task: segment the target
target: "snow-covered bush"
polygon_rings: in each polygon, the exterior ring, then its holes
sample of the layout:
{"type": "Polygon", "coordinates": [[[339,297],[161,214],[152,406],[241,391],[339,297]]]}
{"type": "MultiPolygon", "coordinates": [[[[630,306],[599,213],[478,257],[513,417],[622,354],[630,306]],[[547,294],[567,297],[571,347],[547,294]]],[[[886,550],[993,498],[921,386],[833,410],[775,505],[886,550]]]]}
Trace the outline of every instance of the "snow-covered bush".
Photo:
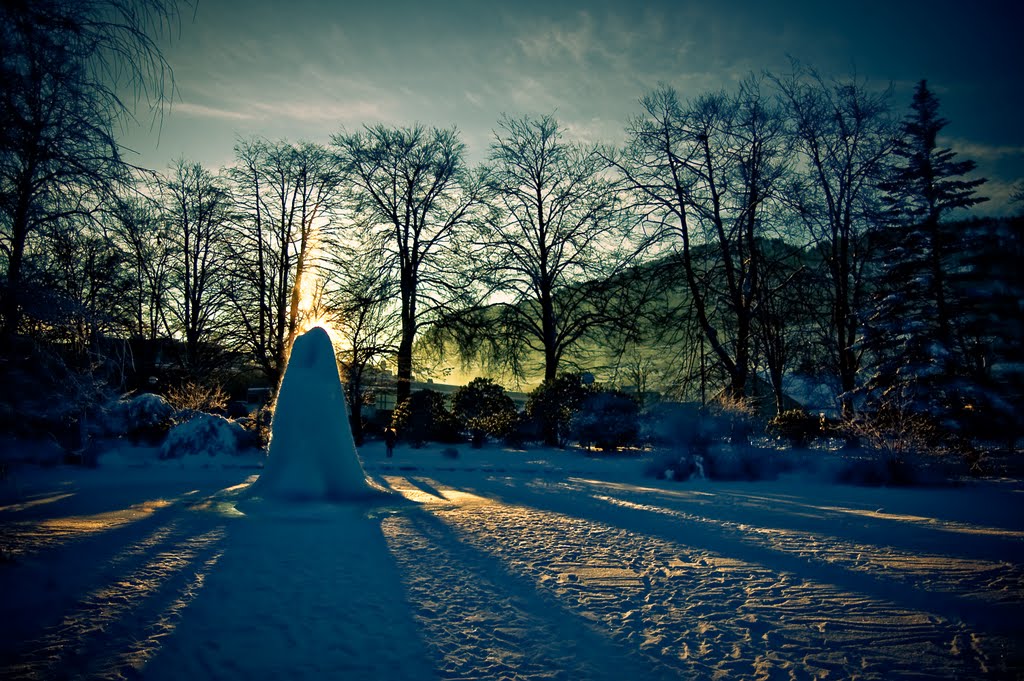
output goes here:
{"type": "Polygon", "coordinates": [[[645,476],[663,480],[684,481],[692,479],[701,479],[705,477],[704,465],[705,461],[703,457],[690,451],[684,450],[664,450],[648,461],[644,468],[645,476]]]}
{"type": "Polygon", "coordinates": [[[101,420],[100,429],[103,435],[118,436],[125,435],[136,441],[143,441],[154,445],[163,438],[174,422],[175,409],[161,396],[150,393],[143,393],[126,400],[123,399],[108,406],[101,420]]]}
{"type": "Polygon", "coordinates": [[[126,414],[130,428],[152,427],[171,419],[176,410],[162,396],[150,393],[143,393],[129,400],[126,405],[126,414]]]}
{"type": "Polygon", "coordinates": [[[758,449],[743,445],[717,445],[709,448],[708,452],[704,459],[705,474],[708,479],[721,480],[738,480],[751,481],[776,479],[781,474],[791,472],[798,467],[799,461],[791,452],[766,449],[758,449]]]}
{"type": "Polygon", "coordinates": [[[648,462],[644,469],[645,475],[659,479],[684,480],[695,478],[728,481],[751,481],[776,479],[780,475],[803,468],[809,471],[813,468],[806,460],[790,452],[719,443],[709,443],[698,439],[688,445],[666,448],[648,462]]]}
{"type": "Polygon", "coordinates": [[[239,453],[240,443],[244,441],[247,435],[243,428],[238,424],[220,416],[196,412],[192,418],[173,427],[168,433],[159,453],[161,459],[176,458],[200,455],[212,457],[219,455],[234,455],[239,453]]]}

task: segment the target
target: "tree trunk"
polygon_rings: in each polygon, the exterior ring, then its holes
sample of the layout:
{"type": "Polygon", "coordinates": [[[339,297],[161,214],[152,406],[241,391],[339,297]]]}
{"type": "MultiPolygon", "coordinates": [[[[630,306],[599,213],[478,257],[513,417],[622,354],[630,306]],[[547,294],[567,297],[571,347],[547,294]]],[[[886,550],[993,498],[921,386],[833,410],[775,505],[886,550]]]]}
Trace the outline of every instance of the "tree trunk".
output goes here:
{"type": "Polygon", "coordinates": [[[414,330],[409,328],[403,328],[402,335],[397,354],[397,375],[396,398],[396,407],[411,396],[412,371],[412,353],[414,338],[414,330]]]}
{"type": "Polygon", "coordinates": [[[353,371],[349,374],[348,391],[348,395],[350,414],[349,418],[354,442],[356,446],[361,446],[364,440],[364,436],[361,412],[362,396],[361,379],[355,375],[358,372],[353,371]]]}
{"type": "Polygon", "coordinates": [[[552,383],[557,377],[559,358],[557,346],[557,330],[552,298],[550,293],[545,293],[541,298],[542,312],[542,327],[544,351],[545,369],[544,380],[552,383]]]}
{"type": "Polygon", "coordinates": [[[12,237],[11,252],[8,264],[7,281],[7,289],[4,296],[2,337],[5,342],[17,334],[22,312],[21,306],[22,269],[24,258],[24,253],[29,229],[28,208],[27,201],[23,198],[18,204],[12,223],[12,237]]]}

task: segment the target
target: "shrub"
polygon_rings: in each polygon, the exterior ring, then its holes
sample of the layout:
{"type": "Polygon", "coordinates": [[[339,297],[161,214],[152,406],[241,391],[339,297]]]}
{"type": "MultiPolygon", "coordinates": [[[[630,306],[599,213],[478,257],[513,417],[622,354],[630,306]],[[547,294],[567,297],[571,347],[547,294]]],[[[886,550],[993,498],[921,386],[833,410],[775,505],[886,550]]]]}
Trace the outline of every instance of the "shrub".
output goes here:
{"type": "Polygon", "coordinates": [[[866,458],[844,459],[835,473],[835,480],[840,483],[864,486],[909,486],[917,483],[917,473],[914,467],[906,461],[883,457],[877,458],[866,458]]]}
{"type": "Polygon", "coordinates": [[[392,426],[401,438],[412,443],[416,447],[422,446],[426,441],[457,442],[461,439],[459,433],[459,424],[447,409],[444,396],[433,390],[423,390],[414,393],[406,400],[397,406],[392,416],[392,426]]]}
{"type": "Polygon", "coordinates": [[[134,440],[155,444],[163,439],[173,424],[175,409],[163,397],[150,393],[144,393],[134,397],[126,402],[119,403],[117,409],[121,414],[122,420],[120,430],[134,440]]]}
{"type": "Polygon", "coordinates": [[[906,456],[935,451],[941,439],[940,428],[930,416],[900,405],[887,404],[881,406],[877,411],[859,414],[843,423],[842,428],[845,433],[857,439],[867,448],[897,461],[906,456]]]}
{"type": "Polygon", "coordinates": [[[241,444],[264,450],[269,446],[273,413],[271,408],[264,406],[251,416],[244,417],[236,420],[245,432],[245,437],[241,444]]]}
{"type": "Polygon", "coordinates": [[[239,443],[245,439],[245,432],[241,426],[220,416],[196,412],[191,419],[176,426],[169,431],[160,451],[160,459],[177,458],[188,456],[203,455],[211,457],[221,454],[236,455],[239,451],[239,443]]]}
{"type": "Polygon", "coordinates": [[[704,457],[705,474],[708,479],[730,481],[740,480],[747,481],[770,480],[777,478],[780,474],[793,471],[796,466],[795,460],[786,452],[751,448],[746,446],[718,446],[709,448],[708,453],[704,457]]]}
{"type": "Polygon", "coordinates": [[[736,397],[723,393],[717,397],[713,403],[709,405],[709,412],[724,424],[727,429],[729,439],[735,444],[746,444],[757,419],[757,411],[755,402],[752,398],[736,397]]]}
{"type": "Polygon", "coordinates": [[[540,424],[528,416],[524,413],[517,413],[512,416],[507,434],[502,439],[503,443],[507,446],[515,448],[521,448],[527,443],[539,442],[543,440],[543,435],[540,424]]]}
{"type": "Polygon", "coordinates": [[[552,446],[563,446],[569,434],[572,417],[578,411],[584,400],[594,390],[583,383],[582,375],[565,373],[560,375],[553,381],[545,381],[533,391],[529,395],[525,410],[528,417],[543,436],[545,443],[552,446]]]}
{"type": "Polygon", "coordinates": [[[514,403],[505,393],[505,389],[490,379],[477,377],[454,393],[452,404],[452,414],[462,430],[469,432],[474,447],[480,447],[487,437],[504,438],[509,434],[515,423],[516,411],[514,403]]]}
{"type": "Polygon", "coordinates": [[[673,448],[681,446],[688,446],[699,441],[705,442],[711,439],[710,426],[706,411],[696,405],[690,404],[662,402],[654,405],[645,410],[641,417],[643,441],[653,445],[673,448]]]}
{"type": "Polygon", "coordinates": [[[588,445],[592,444],[602,451],[609,451],[636,443],[639,432],[639,405],[633,398],[619,391],[604,390],[590,394],[584,399],[571,421],[571,432],[581,444],[588,445]]]}
{"type": "Polygon", "coordinates": [[[643,469],[646,476],[662,480],[684,481],[695,478],[701,478],[704,474],[703,468],[705,460],[701,459],[700,466],[698,466],[697,455],[689,451],[665,451],[650,460],[643,469]]]}
{"type": "Polygon", "coordinates": [[[229,401],[229,395],[218,385],[207,386],[191,381],[187,381],[178,386],[170,388],[166,393],[166,399],[177,411],[216,412],[224,411],[229,401]]]}
{"type": "Polygon", "coordinates": [[[768,422],[766,430],[769,434],[785,439],[795,446],[806,447],[814,438],[822,435],[822,424],[820,418],[812,416],[800,409],[794,409],[779,413],[768,422]]]}

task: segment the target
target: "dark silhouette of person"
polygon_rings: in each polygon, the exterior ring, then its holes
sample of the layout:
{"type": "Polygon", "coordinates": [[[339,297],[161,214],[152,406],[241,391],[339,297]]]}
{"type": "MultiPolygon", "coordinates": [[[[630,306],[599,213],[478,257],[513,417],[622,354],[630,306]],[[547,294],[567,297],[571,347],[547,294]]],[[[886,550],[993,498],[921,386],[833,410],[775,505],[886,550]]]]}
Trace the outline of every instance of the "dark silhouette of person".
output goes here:
{"type": "Polygon", "coordinates": [[[392,428],[387,428],[385,432],[386,457],[390,458],[392,457],[396,440],[396,431],[392,428]]]}

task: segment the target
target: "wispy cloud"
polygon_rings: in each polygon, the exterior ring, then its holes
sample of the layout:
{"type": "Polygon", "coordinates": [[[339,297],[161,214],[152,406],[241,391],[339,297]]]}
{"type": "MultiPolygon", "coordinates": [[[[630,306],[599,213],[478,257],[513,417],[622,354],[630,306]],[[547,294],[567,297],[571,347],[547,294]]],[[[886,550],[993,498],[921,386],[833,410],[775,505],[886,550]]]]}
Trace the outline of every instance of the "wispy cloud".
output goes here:
{"type": "Polygon", "coordinates": [[[323,100],[319,101],[311,99],[304,101],[254,102],[252,106],[254,111],[258,112],[260,119],[284,119],[302,123],[349,123],[357,121],[393,120],[393,112],[380,102],[371,100],[323,100]]]}
{"type": "Polygon", "coordinates": [[[191,117],[208,119],[231,120],[243,121],[247,120],[251,120],[256,117],[251,113],[234,109],[230,109],[213,107],[186,101],[173,104],[171,111],[176,114],[183,114],[191,117]]]}
{"type": "Polygon", "coordinates": [[[588,11],[578,11],[571,22],[561,24],[553,23],[540,30],[533,27],[521,31],[515,40],[523,54],[528,60],[549,61],[561,61],[567,58],[577,66],[584,64],[591,54],[600,47],[600,42],[595,39],[594,20],[588,11]]]}
{"type": "Polygon", "coordinates": [[[936,140],[940,146],[951,149],[956,152],[962,157],[983,161],[994,161],[1019,156],[1024,156],[1024,146],[1018,145],[997,145],[980,143],[965,139],[941,136],[936,140]]]}
{"type": "Polygon", "coordinates": [[[1019,190],[1019,181],[1009,181],[998,178],[990,178],[979,189],[979,194],[990,199],[970,209],[970,214],[977,215],[1003,216],[1021,212],[1021,207],[1020,203],[1015,203],[1011,200],[1013,195],[1019,190]]]}

